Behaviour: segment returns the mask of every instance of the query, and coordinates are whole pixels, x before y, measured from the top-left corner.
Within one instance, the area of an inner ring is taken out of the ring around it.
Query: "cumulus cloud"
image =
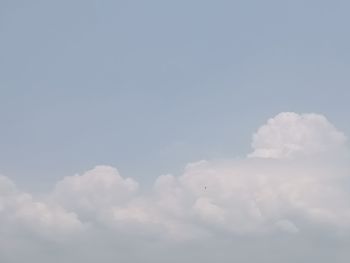
[[[328,153],[343,147],[346,140],[345,135],[336,129],[324,116],[316,114],[301,114],[301,115],[291,112],[284,112],[268,120],[267,124],[260,127],[253,137],[252,146],[254,150],[250,155],[251,157],[272,158],[288,158],[297,155],[308,155],[324,153]]]
[[[16,187],[14,183],[4,176],[0,176],[0,220],[1,224],[0,228],[2,233],[14,234],[29,233],[46,239],[57,240],[63,238],[66,234],[68,235],[73,234],[82,230],[84,226],[79,220],[77,216],[74,212],[69,212],[59,205],[55,204],[49,204],[40,200],[35,200],[31,194],[21,192]]]
[[[134,230],[164,238],[182,239],[195,238],[225,232],[234,235],[253,235],[279,231],[298,233],[303,226],[300,222],[305,222],[336,228],[348,228],[349,222],[348,192],[341,186],[346,177],[347,166],[319,161],[318,156],[329,153],[342,153],[345,147],[346,137],[331,124],[323,115],[311,114],[282,113],[272,118],[253,135],[252,152],[246,159],[219,161],[201,161],[187,165],[183,175],[177,177],[170,175],[161,176],[155,181],[152,191],[145,194],[138,193],[138,183],[129,178],[122,178],[116,169],[108,166],[99,166],[81,175],[69,176],[57,183],[53,192],[50,196],[53,202],[75,213],[83,220],[110,227],[115,231]]]
[[[204,160],[188,164],[181,176],[165,175],[158,176],[151,189],[140,189],[139,185],[134,179],[122,177],[116,168],[105,166],[99,166],[80,175],[68,176],[56,183],[53,191],[38,199],[27,193],[21,193],[7,177],[0,177],[0,219],[2,223],[1,231],[8,234],[17,233],[22,228],[33,236],[46,240],[58,240],[66,237],[90,235],[99,232],[104,232],[103,238],[130,240],[152,240],[156,243],[165,240],[170,243],[195,242],[220,238],[253,238],[253,240],[279,235],[297,238],[313,231],[336,237],[350,234],[350,192],[347,186],[349,182],[349,159],[345,135],[339,131],[322,115],[312,114],[280,113],[257,130],[252,139],[252,151],[246,158],[221,160]]]
[[[131,197],[137,193],[139,187],[137,182],[130,178],[125,178],[121,177],[117,169],[109,166],[103,166],[101,165],[81,175],[68,176],[57,183],[51,196],[53,202],[57,202],[71,210],[76,211],[87,216],[92,217],[100,211],[115,205],[126,203]]]

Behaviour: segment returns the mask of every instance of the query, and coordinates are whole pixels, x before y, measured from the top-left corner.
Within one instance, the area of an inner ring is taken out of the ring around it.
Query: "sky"
[[[340,0],[250,1],[154,1],[94,1],[86,0],[38,1],[0,0],[0,240],[0,261],[5,263],[58,262],[142,262],[146,259],[155,262],[272,262],[348,262],[350,258],[347,248],[350,242],[350,208],[349,147],[347,142],[350,132],[348,118],[350,95],[349,83],[350,55],[349,2]]]

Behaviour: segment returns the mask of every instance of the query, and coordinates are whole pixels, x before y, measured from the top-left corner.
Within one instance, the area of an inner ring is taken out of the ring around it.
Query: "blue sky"
[[[231,157],[249,152],[250,137],[255,128],[268,118],[282,111],[315,112],[324,114],[345,131],[350,130],[347,120],[348,103],[350,92],[348,86],[349,52],[348,3],[344,1],[107,1],[6,1],[1,1],[0,86],[0,117],[2,121],[0,163],[1,171],[14,178],[23,177],[24,184],[50,184],[54,179],[86,169],[101,163],[116,165],[124,173],[142,180],[171,172],[180,172],[186,162],[206,158]]]
[[[115,262],[116,257],[126,263],[144,262],[145,257],[152,262],[212,262],[220,258],[220,262],[330,262],[349,262],[350,197],[348,176],[350,152],[346,140],[350,133],[349,110],[350,29],[349,2],[340,0],[248,1],[183,1],[111,1],[69,0],[54,1],[34,0],[30,1],[0,0],[0,261],[5,263],[40,262]]]

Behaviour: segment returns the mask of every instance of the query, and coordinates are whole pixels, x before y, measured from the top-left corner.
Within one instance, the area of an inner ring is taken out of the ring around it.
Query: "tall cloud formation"
[[[80,175],[68,176],[57,182],[52,192],[41,198],[34,198],[30,194],[20,192],[8,178],[0,176],[0,218],[1,222],[0,253],[1,262],[28,262],[11,253],[24,250],[29,253],[26,244],[38,244],[31,251],[40,250],[40,242],[51,242],[64,251],[61,253],[71,260],[83,258],[65,250],[68,243],[77,251],[83,247],[92,247],[91,253],[95,249],[100,262],[114,262],[111,257],[122,257],[122,262],[141,262],[142,258],[128,257],[123,251],[113,254],[118,247],[142,245],[139,250],[151,241],[156,251],[164,248],[164,243],[171,247],[183,244],[211,244],[232,257],[221,258],[222,263],[234,259],[260,263],[259,258],[247,257],[242,251],[254,251],[258,254],[263,253],[257,240],[271,244],[271,249],[279,247],[275,242],[279,238],[294,239],[295,247],[315,236],[327,237],[331,240],[349,240],[350,226],[349,152],[346,143],[346,136],[335,128],[323,115],[287,113],[278,114],[257,130],[252,139],[252,152],[245,158],[197,162],[188,164],[181,176],[165,175],[159,176],[151,189],[141,189],[135,180],[121,176],[115,167],[99,166]],[[232,256],[229,248],[222,250],[228,243],[218,245],[217,240],[228,240],[236,247],[244,246]],[[172,260],[159,256],[151,259],[156,262],[176,262],[187,260],[176,255]],[[280,256],[264,256],[270,262],[295,262],[296,258],[291,257],[289,261]],[[108,249],[98,243],[98,239],[121,245]],[[350,258],[342,252],[337,252],[338,262],[345,262]],[[312,254],[297,262],[306,262],[317,257]],[[41,259],[59,263],[62,258],[54,259],[49,256]],[[286,245],[285,249],[288,256],[293,245]],[[93,263],[91,255],[82,260]],[[206,251],[208,262],[213,259]],[[87,237],[95,240],[92,244]],[[191,253],[197,253],[195,247]]]

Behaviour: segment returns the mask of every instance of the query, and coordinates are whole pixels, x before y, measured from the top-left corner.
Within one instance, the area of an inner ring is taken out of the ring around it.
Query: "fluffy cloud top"
[[[109,235],[130,238],[174,241],[178,242],[223,236],[238,237],[266,236],[281,233],[285,235],[300,235],[315,229],[335,235],[350,233],[350,191],[346,186],[349,180],[349,165],[345,162],[334,163],[334,158],[326,158],[319,159],[319,155],[326,156],[330,153],[340,158],[348,158],[345,135],[336,129],[323,115],[311,114],[281,113],[259,128],[253,136],[252,143],[253,152],[243,159],[212,161],[201,161],[187,165],[182,176],[163,175],[157,178],[152,188],[141,192],[137,182],[129,178],[123,178],[114,167],[99,166],[81,175],[68,176],[56,183],[53,191],[40,198],[34,198],[30,194],[20,192],[8,178],[0,176],[0,211],[1,231],[6,238],[27,235],[44,240],[60,240],[84,235],[98,231],[107,231]]]
[[[116,205],[123,204],[129,200],[138,190],[138,183],[129,177],[125,179],[120,176],[118,170],[112,167],[106,166],[98,166],[82,175],[68,176],[57,183],[51,197],[55,203],[57,202],[70,209],[93,214],[112,205]]]
[[[83,230],[84,226],[79,220],[77,214],[68,211],[58,204],[49,204],[42,200],[34,200],[31,194],[20,192],[8,178],[0,176],[0,220],[1,224],[0,228],[2,233],[12,234],[12,231],[18,231],[19,229],[24,233],[31,233],[36,236],[55,240],[61,239],[63,235],[70,235]]]
[[[252,146],[254,150],[252,154],[250,154],[251,157],[272,158],[288,158],[297,155],[308,155],[324,153],[328,153],[343,147],[346,140],[345,135],[337,130],[324,116],[316,114],[304,114],[300,115],[292,112],[279,113],[277,116],[268,120],[267,124],[260,127],[253,137]]]

